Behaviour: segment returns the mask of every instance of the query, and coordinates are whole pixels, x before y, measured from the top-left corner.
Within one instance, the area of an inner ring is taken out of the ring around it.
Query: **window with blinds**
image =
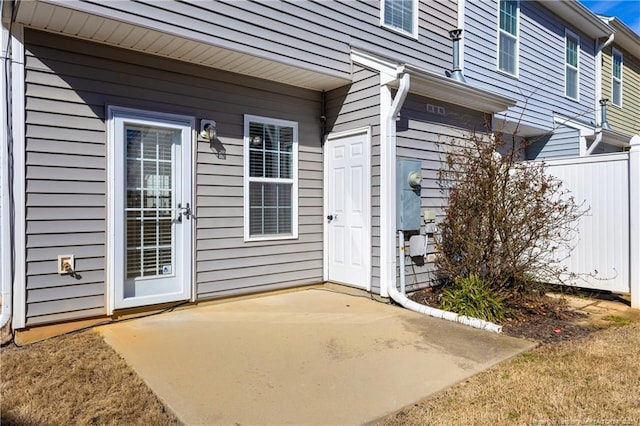
[[[499,20],[498,43],[498,69],[512,75],[517,75],[518,59],[518,18],[519,6],[517,0],[500,0],[499,5]]]
[[[565,35],[565,96],[572,99],[577,100],[579,99],[579,37],[568,31],[567,31]]]
[[[417,30],[418,0],[382,0],[381,6],[382,14],[382,25],[409,35],[413,37],[417,37]]]
[[[612,53],[612,102],[614,106],[622,107],[622,92],[623,78],[622,74],[623,66],[623,57],[622,53],[613,48]]]
[[[245,239],[290,238],[297,237],[297,123],[245,115]]]

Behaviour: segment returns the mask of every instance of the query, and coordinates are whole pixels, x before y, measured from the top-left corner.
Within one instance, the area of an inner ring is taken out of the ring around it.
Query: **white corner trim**
[[[9,61],[6,48],[9,44],[10,36],[5,18],[0,9],[0,15],[2,19],[2,24],[0,28],[0,92],[2,96],[0,103],[0,288],[2,300],[0,327],[2,327],[11,320],[13,310],[12,303],[12,269],[11,229],[9,216],[10,200],[9,181],[10,183],[8,150],[9,144],[9,125],[8,121],[10,104],[6,101],[10,99],[9,92],[10,85],[8,72]]]
[[[459,65],[461,70],[464,72],[465,66],[465,46],[466,42],[465,16],[465,12],[466,4],[467,0],[458,0],[457,5],[458,9],[457,10],[457,28],[463,30],[462,34],[462,38],[459,43],[459,47],[460,61]]]
[[[13,136],[13,170],[14,218],[14,241],[15,247],[13,295],[13,329],[20,329],[25,327],[26,323],[26,215],[25,148],[26,144],[25,135],[25,74],[24,51],[24,33],[22,25],[14,24],[12,29],[11,48],[11,104]]]
[[[380,88],[380,296],[389,298],[388,286],[396,286],[396,273],[397,263],[395,253],[396,249],[395,228],[396,216],[395,201],[396,197],[395,190],[396,164],[396,144],[395,123],[390,117],[391,113],[392,97],[390,87],[383,84]]]

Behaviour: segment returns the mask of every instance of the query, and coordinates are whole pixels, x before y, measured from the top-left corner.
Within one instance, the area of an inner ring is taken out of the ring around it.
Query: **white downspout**
[[[597,46],[597,53],[595,56],[595,82],[596,88],[595,111],[598,111],[604,107],[601,102],[602,98],[602,50],[614,42],[615,34],[613,32],[601,46],[596,40]],[[594,141],[586,151],[581,153],[581,155],[588,156],[592,153],[602,140],[603,136],[602,127],[603,123],[599,123],[598,127],[596,130],[596,137]],[[583,145],[581,142],[581,148],[586,146],[586,141]],[[599,118],[596,113],[596,122],[598,122]]]
[[[602,127],[598,127],[596,130],[596,138],[586,151],[585,156],[588,156],[592,154],[592,153],[599,144],[601,141],[603,137],[603,131]]]
[[[0,109],[0,201],[1,205],[0,209],[0,280],[2,304],[0,318],[0,329],[4,327],[12,318],[12,288],[13,280],[11,274],[11,245],[9,216],[10,212],[9,191],[9,163],[8,148],[10,141],[9,125],[10,91],[10,70],[9,45],[11,38],[7,17],[3,12],[9,9],[0,4],[0,15],[2,19],[0,38],[1,53],[0,64],[0,91],[2,95]]]
[[[388,290],[389,296],[396,302],[407,309],[430,316],[456,322],[476,328],[498,333],[502,332],[502,326],[480,319],[465,316],[420,304],[411,300],[396,289],[395,285],[389,285]],[[398,230],[399,258],[401,266],[404,261],[405,250],[404,245],[404,233]],[[404,268],[400,268],[401,280],[404,280]]]
[[[462,316],[455,313],[433,308],[414,302],[398,291],[395,280],[390,277],[386,278],[385,274],[381,274],[381,286],[394,301],[407,309],[434,317],[443,319],[498,333],[502,331],[502,326],[479,319]],[[382,160],[389,162],[386,169],[391,169],[390,165],[395,165],[396,158],[396,122],[410,88],[410,75],[405,72],[400,79],[398,91],[391,104],[388,117],[383,118],[387,125],[382,128],[383,138],[388,144],[382,151],[387,153],[389,157]],[[404,256],[405,252],[404,245],[404,235],[403,231],[398,231],[398,236],[400,276],[401,281],[405,280],[404,273]],[[393,190],[385,191],[387,196],[387,203],[395,202],[395,186]],[[385,223],[387,227],[395,227],[395,221],[387,219]],[[386,180],[391,187],[392,177],[388,176]],[[383,228],[383,234],[390,233],[390,229]],[[393,245],[393,238],[388,242]],[[392,273],[395,277],[395,267]],[[394,172],[392,180],[396,178]],[[396,209],[388,209],[388,213],[392,210]],[[382,250],[386,249],[383,244]],[[385,292],[381,291],[383,297]]]

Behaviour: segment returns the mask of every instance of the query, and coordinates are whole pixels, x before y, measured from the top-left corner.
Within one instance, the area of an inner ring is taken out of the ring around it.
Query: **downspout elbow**
[[[601,51],[613,43],[615,37],[615,33],[611,33],[608,38],[603,44],[599,46],[598,50]]]
[[[587,150],[586,152],[586,156],[588,156],[592,154],[595,149],[600,143],[603,137],[603,129],[601,126],[600,128],[596,130],[596,138]]]
[[[404,73],[400,79],[398,91],[395,96],[392,103],[390,113],[390,119],[394,120],[398,120],[401,109],[404,104],[406,98],[410,88],[410,76],[408,73]]]

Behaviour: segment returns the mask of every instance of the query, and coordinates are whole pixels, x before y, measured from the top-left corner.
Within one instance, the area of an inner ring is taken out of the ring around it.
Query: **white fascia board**
[[[595,39],[607,36],[615,31],[610,26],[578,1],[575,0],[571,1],[548,1],[538,2],[541,4],[567,23],[571,24],[576,28],[578,28],[590,37]]]
[[[553,119],[554,123],[567,126],[580,131],[580,137],[587,137],[594,136],[596,132],[595,126],[590,126],[577,120],[573,118],[564,116],[560,114],[554,113]]]

